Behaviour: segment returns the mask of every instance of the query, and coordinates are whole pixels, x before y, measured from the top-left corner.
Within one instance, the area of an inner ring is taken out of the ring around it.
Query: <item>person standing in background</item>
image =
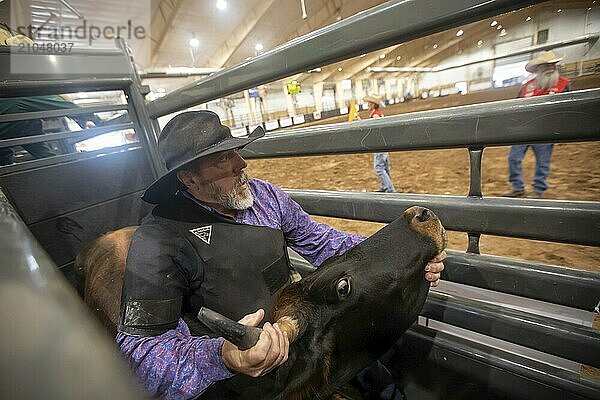
[[[536,159],[535,174],[533,180],[533,192],[531,197],[541,198],[548,187],[547,179],[550,173],[550,165],[553,148],[553,144],[543,144],[517,145],[511,146],[508,155],[509,179],[512,188],[503,194],[504,197],[525,197],[525,186],[522,174],[522,161],[529,147],[533,150]],[[559,75],[557,64],[563,59],[558,57],[551,51],[543,51],[535,58],[528,62],[524,69],[536,75],[534,78],[526,82],[521,88],[517,97],[522,98],[567,92],[571,90],[570,80]]]
[[[378,192],[385,192],[390,193],[395,192],[395,189],[391,179],[389,152],[383,152],[381,153],[375,153],[374,158],[374,170],[379,179],[379,188]],[[371,95],[364,97],[363,101],[368,102],[369,118],[376,118],[383,117],[383,114],[380,109],[382,105],[382,101],[377,95]]]
[[[36,96],[7,97],[0,99],[0,115],[9,114],[35,112],[51,110],[79,108],[77,104],[73,103],[67,96],[55,95],[40,95]],[[6,139],[45,135],[41,118],[27,119],[0,123],[0,140]],[[29,143],[20,145],[34,158],[39,159],[59,155],[47,142],[41,141],[34,143]],[[22,35],[13,35],[7,30],[0,28],[0,45],[15,46],[22,44],[30,45],[35,43],[30,38]],[[82,129],[91,126],[102,123],[101,119],[94,114],[71,116]],[[15,151],[13,147],[0,147],[0,166],[12,165],[14,161]]]

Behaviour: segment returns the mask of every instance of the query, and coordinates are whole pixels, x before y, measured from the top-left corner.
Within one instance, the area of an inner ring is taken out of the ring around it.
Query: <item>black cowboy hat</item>
[[[265,131],[260,125],[247,137],[233,137],[229,128],[221,123],[217,114],[207,110],[201,110],[181,113],[171,119],[163,129],[158,139],[158,148],[168,171],[148,187],[141,198],[148,203],[157,204],[169,199],[180,187],[175,172],[181,167],[201,157],[224,151],[243,147],[264,135]]]

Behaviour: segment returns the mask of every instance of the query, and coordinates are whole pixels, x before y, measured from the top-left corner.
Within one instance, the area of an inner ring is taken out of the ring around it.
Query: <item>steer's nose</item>
[[[430,220],[436,218],[435,214],[430,210],[426,208],[420,207],[418,207],[415,214],[414,218],[418,221],[421,222],[425,222]]]

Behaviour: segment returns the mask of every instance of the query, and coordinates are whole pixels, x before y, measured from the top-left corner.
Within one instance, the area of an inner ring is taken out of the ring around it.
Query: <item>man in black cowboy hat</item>
[[[146,190],[142,199],[156,205],[135,233],[128,254],[122,296],[118,343],[150,393],[169,399],[188,399],[202,394],[202,398],[220,399],[236,397],[227,380],[237,373],[254,377],[264,375],[286,361],[289,341],[276,324],[265,323],[259,342],[244,352],[222,338],[209,338],[205,329],[195,322],[195,316],[202,305],[248,325],[257,326],[263,318],[270,319],[266,312],[290,277],[286,246],[291,247],[317,267],[331,256],[342,254],[363,240],[362,236],[350,235],[314,221],[287,194],[268,182],[248,178],[244,170],[248,166],[237,150],[265,134],[260,126],[246,138],[234,138],[215,113],[208,111],[180,113],[166,125],[159,138],[159,149],[169,171]],[[437,285],[445,256],[443,252],[426,267],[425,279]]]

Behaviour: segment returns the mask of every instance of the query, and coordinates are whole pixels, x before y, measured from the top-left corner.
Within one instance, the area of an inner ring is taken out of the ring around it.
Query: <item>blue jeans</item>
[[[522,174],[522,161],[528,148],[531,147],[535,155],[536,160],[535,173],[533,181],[533,188],[535,192],[542,193],[548,188],[547,179],[550,173],[550,165],[553,148],[553,144],[534,144],[530,145],[519,145],[511,146],[508,156],[509,172],[509,180],[514,191],[525,191],[525,186]]]
[[[376,153],[374,157],[374,167],[375,173],[378,177],[380,182],[380,191],[387,192],[395,192],[395,189],[391,180],[389,153]]]

